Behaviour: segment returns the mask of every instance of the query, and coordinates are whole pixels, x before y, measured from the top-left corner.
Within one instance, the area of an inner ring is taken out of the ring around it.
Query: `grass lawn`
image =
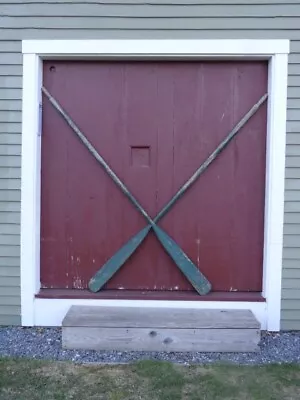
[[[180,366],[162,362],[144,361],[129,365],[105,366],[90,366],[78,365],[67,362],[50,362],[20,359],[0,359],[0,400],[55,400],[74,399],[83,400],[88,399],[127,400],[173,400],[186,399],[193,400],[228,399],[251,400],[300,399],[300,366],[292,365],[246,366],[221,365],[203,366]]]

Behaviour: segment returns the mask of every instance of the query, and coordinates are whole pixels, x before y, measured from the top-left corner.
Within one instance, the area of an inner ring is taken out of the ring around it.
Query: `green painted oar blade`
[[[91,279],[89,282],[89,288],[92,292],[96,292],[100,290],[111,278],[121,267],[140,245],[147,235],[152,226],[148,225],[139,232],[133,237],[121,248],[111,257]]]
[[[172,238],[168,235],[155,224],[152,228],[167,252],[171,257],[181,271],[193,286],[197,292],[201,295],[205,295],[211,291],[211,284],[207,279],[199,270]]]

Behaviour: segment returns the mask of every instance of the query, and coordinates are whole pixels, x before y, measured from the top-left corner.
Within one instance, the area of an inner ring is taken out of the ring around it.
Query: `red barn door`
[[[241,118],[267,90],[267,64],[262,62],[54,62],[46,61],[44,65],[44,85],[61,104],[150,215],[154,217]],[[41,239],[41,282],[43,288],[86,289],[89,280],[101,266],[131,237],[146,225],[145,220],[126,198],[80,142],[48,100],[43,98]],[[214,291],[262,291],[262,274],[266,133],[266,106],[264,105],[247,124],[233,141],[191,188],[174,206],[159,224],[181,247],[212,283]],[[157,291],[179,291],[194,290],[166,253],[154,235],[150,233],[137,251],[109,282],[105,289]]]

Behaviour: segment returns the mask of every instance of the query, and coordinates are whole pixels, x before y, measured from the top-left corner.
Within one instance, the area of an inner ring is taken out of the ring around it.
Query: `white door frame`
[[[22,41],[23,63],[22,137],[21,234],[21,304],[22,326],[43,325],[60,325],[65,313],[72,304],[135,306],[214,308],[251,309],[262,324],[262,329],[276,331],[280,329],[281,293],[284,197],[287,78],[289,40],[244,40],[235,39],[231,40],[26,40]],[[34,297],[40,291],[40,202],[41,130],[41,115],[40,110],[42,75],[42,59],[138,59],[215,59],[265,59],[269,61],[266,171],[264,253],[263,270],[263,295],[267,302],[174,301],[134,300],[39,299]]]

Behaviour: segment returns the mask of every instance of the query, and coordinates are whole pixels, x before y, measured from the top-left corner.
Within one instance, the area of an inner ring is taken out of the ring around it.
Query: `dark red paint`
[[[46,61],[44,65],[44,84],[53,96],[58,100],[153,218],[158,212],[242,117],[267,90],[267,66],[266,62],[86,62]],[[43,288],[86,289],[89,280],[105,261],[146,224],[143,218],[116,186],[79,141],[49,102],[43,98],[41,255],[41,280]],[[215,291],[262,291],[262,277],[266,120],[265,104],[242,130],[238,136],[160,222],[160,226],[173,237],[211,282]],[[152,232],[139,249],[108,284],[106,289],[164,291],[184,291],[193,289],[165,252]]]
[[[35,297],[40,298],[72,299],[77,299],[81,298],[90,299],[95,299],[99,298],[104,299],[124,299],[139,300],[143,299],[156,300],[171,300],[194,301],[236,301],[259,302],[265,302],[265,298],[258,292],[211,292],[207,295],[201,296],[195,291],[173,291],[170,297],[170,291],[152,291],[144,290],[146,291],[130,290],[103,290],[97,293],[94,293],[85,289],[82,290],[78,289],[41,289]]]

